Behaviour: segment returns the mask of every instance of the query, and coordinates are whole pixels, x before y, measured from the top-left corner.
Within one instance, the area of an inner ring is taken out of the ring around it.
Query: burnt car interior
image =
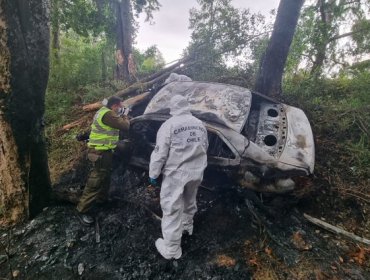
[[[266,97],[254,92],[251,101],[251,105],[248,118],[241,132],[246,138],[262,147],[266,152],[275,157],[279,155],[283,149],[285,140],[286,127],[287,127],[283,109],[281,105],[272,100],[266,99]],[[135,142],[135,146],[134,155],[142,158],[149,159],[151,153],[155,145],[157,132],[163,121],[148,120],[136,123],[132,125],[132,129],[131,136]],[[225,142],[214,132],[208,131],[209,147],[208,152],[208,156],[218,158],[234,159],[235,155]],[[208,123],[226,126],[221,119],[217,118],[211,113],[192,110],[192,114],[198,118]],[[133,108],[132,114],[134,117],[142,114],[150,100]],[[159,110],[157,113],[163,115],[169,115],[169,108]]]
[[[152,120],[147,120],[132,124],[132,133],[131,137],[134,139],[135,145],[135,149],[132,155],[147,159],[151,158],[149,157],[154,148],[156,142],[156,138],[157,132],[164,121]],[[234,154],[224,141],[214,132],[208,131],[209,148],[207,152],[208,156],[213,157],[233,159],[236,158]]]

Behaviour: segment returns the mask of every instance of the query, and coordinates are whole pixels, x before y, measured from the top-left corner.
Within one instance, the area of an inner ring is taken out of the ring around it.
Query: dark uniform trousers
[[[110,185],[111,174],[113,154],[112,150],[102,151],[98,151],[93,149],[89,149],[88,153],[88,157],[89,161],[91,161],[93,165],[91,173],[90,173],[84,190],[79,202],[77,206],[77,210],[81,213],[86,213],[93,207],[95,203],[101,203],[105,201],[108,197],[108,193]]]

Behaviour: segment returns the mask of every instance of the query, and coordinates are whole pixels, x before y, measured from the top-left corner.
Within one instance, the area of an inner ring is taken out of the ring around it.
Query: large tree
[[[200,63],[196,67],[187,70],[187,74],[198,79],[209,80],[226,75],[227,61],[231,61],[236,62],[253,60],[252,53],[253,44],[262,39],[267,32],[268,27],[266,26],[264,17],[259,14],[253,14],[247,9],[238,9],[232,6],[232,2],[225,0],[198,0],[199,8],[193,8],[190,12],[190,30],[192,28],[191,41],[186,51],[186,55],[191,57]]]
[[[278,9],[273,31],[264,55],[261,60],[260,66],[255,85],[255,90],[269,96],[276,96],[280,95],[282,90],[281,87],[283,73],[290,47],[297,24],[300,13],[304,0],[281,0]]]
[[[116,46],[116,59],[115,78],[130,81],[133,77],[133,54],[132,47],[135,36],[137,23],[134,18],[144,12],[148,21],[152,19],[152,13],[160,7],[158,0],[71,0],[67,1],[55,0],[51,0],[52,4],[52,48],[56,56],[58,53],[59,43],[59,32],[64,31],[73,30],[78,34],[86,37],[90,36],[98,38],[106,35],[107,41],[114,42]]]
[[[122,79],[129,82],[136,78],[135,73],[136,73],[136,69],[133,52],[133,42],[135,35],[135,25],[134,14],[138,15],[144,10],[147,16],[147,20],[151,20],[153,11],[158,10],[160,6],[159,2],[156,0],[118,0],[116,7],[116,34],[117,56],[116,78]]]
[[[45,144],[43,119],[44,111],[44,99],[48,76],[49,63],[48,59],[49,49],[49,32],[48,17],[49,5],[48,0],[0,0],[0,121],[0,223],[14,223],[35,215],[43,209],[47,203],[50,189],[50,183]]]
[[[134,31],[133,24],[133,20],[132,9],[130,0],[123,0],[117,3],[117,41],[117,64],[116,71],[115,75],[117,79],[122,79],[126,81],[132,80],[134,73],[132,67],[128,67],[133,64],[132,44]]]
[[[370,50],[369,44],[370,40],[370,19],[369,14],[370,2],[367,0],[342,0],[338,1],[330,0],[309,0],[303,9],[296,33],[289,58],[289,72],[296,72],[303,67],[310,70],[310,74],[318,77],[324,72],[330,72],[331,69],[342,69],[355,62],[359,62],[368,57]]]

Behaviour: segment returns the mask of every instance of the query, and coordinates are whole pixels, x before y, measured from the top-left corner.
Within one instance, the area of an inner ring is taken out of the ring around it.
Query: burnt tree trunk
[[[131,8],[131,4],[130,0],[123,0],[117,3],[117,58],[117,63],[115,73],[115,79],[121,79],[128,82],[131,80],[129,69],[129,60],[132,53],[132,40],[133,28],[132,21],[133,21]]]
[[[45,143],[43,122],[45,90],[47,85],[49,65],[48,57],[49,53],[49,0],[0,0],[0,115],[0,203],[1,211],[0,224],[12,224],[34,216],[41,211],[48,204],[50,189],[50,183]]]
[[[289,50],[293,37],[304,0],[281,0],[278,9],[273,31],[265,53],[262,58],[254,89],[259,92],[269,96],[276,96],[280,95],[282,90],[281,87],[283,73]]]

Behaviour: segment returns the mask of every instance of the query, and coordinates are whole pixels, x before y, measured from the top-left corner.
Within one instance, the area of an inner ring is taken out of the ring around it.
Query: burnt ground
[[[339,225],[361,236],[369,238],[369,208],[352,198],[342,198],[331,190],[327,181],[320,178],[313,179],[313,190],[309,195],[299,199],[294,195],[274,196],[262,196],[242,190],[224,179],[220,174],[210,173],[198,193],[198,212],[195,217],[195,228],[193,236],[183,236],[183,255],[180,260],[168,261],[162,259],[156,251],[154,242],[160,235],[160,223],[156,217],[161,215],[159,204],[159,191],[146,186],[147,175],[144,171],[130,168],[127,172],[121,167],[114,171],[111,193],[112,201],[99,207],[97,212],[101,242],[97,242],[96,226],[88,227],[81,225],[72,204],[61,204],[47,208],[33,220],[25,224],[0,232],[0,279],[179,279],[370,279],[369,247],[343,238],[336,234],[330,233],[311,224],[302,216],[304,212],[335,225]],[[73,187],[80,186],[79,176],[65,176],[64,183]]]

